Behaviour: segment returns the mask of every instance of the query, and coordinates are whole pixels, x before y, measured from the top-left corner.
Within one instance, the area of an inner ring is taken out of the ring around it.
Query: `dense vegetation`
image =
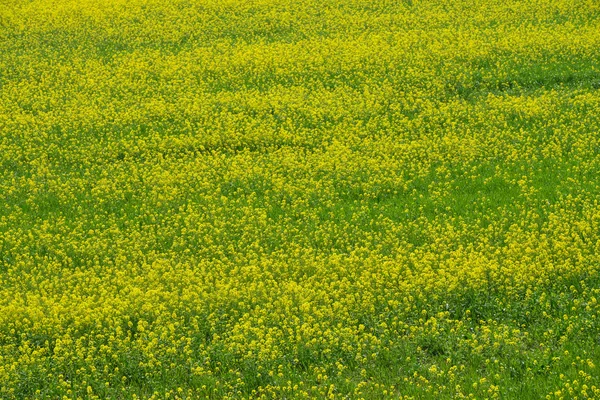
[[[591,0],[7,0],[0,3],[0,399],[113,398],[427,398],[578,399],[600,397],[600,4]]]

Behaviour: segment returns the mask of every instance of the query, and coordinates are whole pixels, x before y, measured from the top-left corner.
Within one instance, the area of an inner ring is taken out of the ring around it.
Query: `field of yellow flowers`
[[[600,399],[600,1],[591,0],[6,0],[0,3],[0,399],[311,399],[461,399]]]

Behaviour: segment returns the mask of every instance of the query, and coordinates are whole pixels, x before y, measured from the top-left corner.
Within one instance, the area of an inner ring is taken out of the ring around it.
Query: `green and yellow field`
[[[592,0],[3,0],[0,4],[0,399],[11,399],[262,398],[567,399],[600,398],[600,1]]]

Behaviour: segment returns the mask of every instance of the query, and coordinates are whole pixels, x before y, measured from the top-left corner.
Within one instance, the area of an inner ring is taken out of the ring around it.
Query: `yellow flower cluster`
[[[5,0],[0,5],[0,399],[366,398],[600,398],[600,73],[600,2],[593,0],[294,0]]]

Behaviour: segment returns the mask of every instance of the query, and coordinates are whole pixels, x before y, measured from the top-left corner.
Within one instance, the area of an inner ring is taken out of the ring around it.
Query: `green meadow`
[[[0,3],[0,399],[600,399],[600,3],[594,0],[304,0],[6,0]]]

